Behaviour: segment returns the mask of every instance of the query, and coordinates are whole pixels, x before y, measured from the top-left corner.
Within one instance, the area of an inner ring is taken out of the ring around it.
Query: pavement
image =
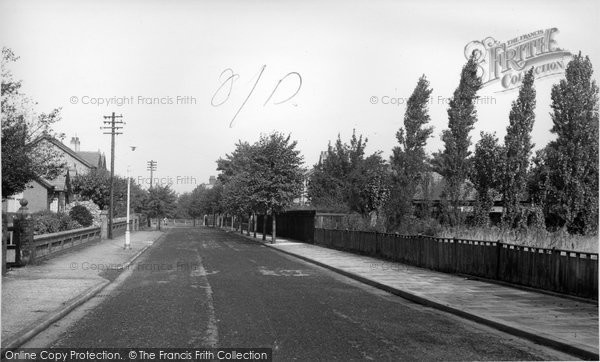
[[[597,302],[572,297],[568,297],[500,284],[458,275],[448,274],[375,258],[327,248],[278,237],[276,243],[272,245],[270,235],[264,243],[261,234],[257,233],[257,240],[269,247],[305,260],[418,303],[446,311],[553,348],[588,359],[599,360],[599,323]]]
[[[93,241],[57,256],[42,261],[38,264],[11,269],[2,279],[1,348],[16,348],[37,334],[106,287],[119,271],[128,266],[164,233],[159,231],[137,231],[131,233],[131,249],[124,249],[124,234],[111,240]]]

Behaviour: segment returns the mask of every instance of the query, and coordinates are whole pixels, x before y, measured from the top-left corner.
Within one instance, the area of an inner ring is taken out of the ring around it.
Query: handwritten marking
[[[226,103],[229,99],[232,92],[235,80],[239,78],[239,74],[235,73],[232,68],[227,68],[218,76],[220,81],[227,72],[228,76],[223,80],[211,98],[211,105],[214,107],[218,107]],[[264,103],[263,108],[272,99],[282,82],[291,76],[296,76],[298,80],[298,87],[292,95],[280,101],[274,101],[273,104],[276,105],[282,104],[287,102],[296,96],[299,92],[302,86],[302,76],[297,72],[290,72],[280,79],[269,96]],[[257,86],[265,70],[267,65],[263,65],[260,69],[258,76],[250,91],[234,115],[230,122],[229,126],[231,129],[235,120],[250,98]],[[215,102],[215,99],[227,85],[228,88],[227,94],[221,102]]]

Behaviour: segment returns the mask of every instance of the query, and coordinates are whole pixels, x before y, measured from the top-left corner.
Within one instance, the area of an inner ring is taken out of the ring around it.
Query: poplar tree
[[[470,172],[470,161],[469,163],[471,140],[469,133],[473,130],[477,117],[477,113],[475,105],[478,90],[483,86],[481,80],[477,73],[478,66],[473,53],[462,69],[459,85],[455,91],[449,103],[448,114],[449,119],[448,129],[443,131],[441,138],[445,146],[444,150],[435,154],[433,162],[434,170],[441,174],[445,179],[444,195],[449,202],[451,208],[448,214],[450,224],[460,224],[462,220],[460,209],[460,204],[463,197],[461,190]]]
[[[536,92],[533,86],[534,82],[533,67],[525,74],[517,99],[513,102],[509,117],[509,124],[504,141],[504,150],[502,164],[502,192],[504,209],[503,222],[510,227],[514,227],[516,222],[524,222],[527,220],[517,220],[521,214],[520,201],[526,197],[528,167],[532,149],[534,145],[531,141],[531,134],[535,120]]]
[[[388,222],[390,227],[397,227],[405,217],[413,214],[412,201],[417,189],[427,170],[427,157],[425,151],[426,144],[433,131],[433,127],[427,125],[430,120],[428,109],[428,104],[432,91],[426,78],[423,74],[419,79],[415,88],[408,100],[404,118],[404,128],[400,128],[396,134],[399,145],[393,148],[390,162],[392,169],[392,181],[391,194],[388,205]]]
[[[490,210],[494,204],[494,198],[499,192],[501,171],[499,166],[502,160],[502,148],[499,144],[498,139],[494,133],[489,133],[481,132],[481,137],[475,147],[475,152],[472,160],[473,164],[472,171],[470,178],[478,195],[475,211],[474,220],[476,225],[487,226],[489,223],[489,216]]]
[[[567,228],[569,232],[585,233],[598,230],[598,124],[599,120],[598,97],[599,90],[595,80],[592,80],[593,68],[588,56],[584,57],[579,53],[569,62],[564,79],[552,87],[551,100],[553,126],[551,132],[558,137],[547,145],[545,154],[548,173],[548,181],[546,213],[550,216],[559,219],[560,226]]]

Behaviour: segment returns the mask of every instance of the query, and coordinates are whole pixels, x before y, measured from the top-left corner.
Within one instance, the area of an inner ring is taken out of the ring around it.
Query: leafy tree
[[[263,135],[255,145],[256,149],[253,155],[254,160],[253,164],[258,168],[258,177],[254,180],[252,200],[252,204],[260,208],[270,211],[273,218],[272,239],[274,243],[276,239],[276,214],[290,206],[295,198],[301,194],[303,186],[303,171],[302,167],[303,160],[300,151],[296,149],[297,141],[291,141],[291,135],[286,136],[281,133],[275,132],[267,136]]]
[[[35,103],[21,92],[21,81],[15,80],[13,75],[9,68],[9,64],[18,60],[18,57],[9,49],[3,46],[1,64],[1,140],[2,162],[2,197],[5,198],[25,190],[26,184],[39,176],[52,179],[62,173],[65,163],[59,151],[54,149],[47,142],[34,142],[40,136],[46,134],[62,139],[65,135],[53,133],[51,126],[60,120],[60,111],[56,109],[47,114],[38,114],[34,109]]]
[[[222,183],[220,195],[220,209],[236,215],[246,215],[252,212],[272,213],[273,219],[273,240],[276,240],[276,214],[282,211],[292,203],[293,199],[299,196],[302,190],[303,182],[302,157],[296,147],[298,142],[289,140],[291,137],[276,132],[267,136],[263,134],[257,143],[251,145],[246,142],[238,142],[233,153],[217,161],[218,168],[221,172],[219,179]]]
[[[375,153],[365,159],[365,148],[368,141],[361,136],[357,137],[354,130],[349,144],[343,143],[339,135],[334,147],[329,145],[325,158],[318,164],[314,166],[308,185],[308,197],[313,205],[319,208],[345,212],[352,211],[366,214],[382,207],[382,202],[387,199],[386,194],[389,192],[385,175],[385,165],[379,153]],[[377,190],[378,194],[373,194],[367,197],[366,191],[372,192]]]
[[[74,177],[72,180],[72,191],[84,200],[91,200],[103,210],[108,208],[110,204],[110,172],[100,169],[91,169],[88,173]],[[115,176],[114,181],[114,215],[119,216],[126,215],[127,182],[126,178]],[[144,213],[144,206],[148,193],[137,184],[131,180],[130,191],[130,205],[134,213]]]
[[[171,190],[169,185],[161,186],[163,185],[157,185],[149,190],[149,194],[144,208],[147,210],[149,217],[158,219],[157,227],[160,231],[161,219],[165,217],[171,217],[175,214],[177,197],[175,192]]]
[[[517,100],[513,102],[509,117],[509,124],[504,141],[504,151],[502,163],[503,171],[501,176],[503,200],[505,211],[503,217],[504,221],[509,227],[513,227],[522,213],[520,202],[526,195],[529,160],[533,146],[531,135],[535,119],[536,92],[533,86],[534,80],[533,67],[524,76]],[[522,218],[520,222],[526,222]]]
[[[99,206],[101,210],[105,210],[109,205],[110,175],[107,171],[98,169],[92,169],[87,174],[79,175],[72,178],[72,191],[80,196],[84,200],[90,200]]]
[[[449,118],[448,129],[443,131],[442,138],[445,146],[444,150],[435,154],[433,160],[434,170],[442,175],[446,182],[444,193],[450,204],[449,223],[454,224],[460,224],[462,220],[460,205],[464,183],[470,172],[470,165],[469,158],[471,154],[469,150],[471,139],[469,134],[472,130],[477,119],[475,104],[477,93],[482,84],[481,79],[477,75],[478,64],[475,60],[475,54],[472,54],[462,70],[459,85],[455,91],[449,105],[448,114]]]
[[[495,196],[499,194],[501,170],[499,166],[501,165],[503,152],[495,133],[489,133],[481,132],[481,137],[475,147],[475,152],[472,160],[473,164],[472,171],[470,177],[478,196],[477,203],[475,210],[475,224],[480,225],[489,225],[489,216],[490,210],[494,203]]]
[[[261,180],[261,166],[257,163],[258,157],[258,146],[239,141],[232,155],[226,155],[226,158],[221,158],[217,161],[218,167],[217,169],[221,171],[219,178],[223,184],[223,189],[221,202],[224,210],[230,214],[240,216],[247,215],[262,208],[261,212],[266,212],[265,205],[260,203],[256,196],[260,186],[265,186],[265,180]]]
[[[375,153],[367,158],[359,164],[358,168],[351,173],[351,202],[350,207],[364,215],[370,214],[371,219],[370,226],[375,228],[378,219],[382,216],[383,210],[389,199],[390,193],[389,178],[387,166],[380,153]]]
[[[189,210],[189,206],[191,202],[191,194],[190,192],[186,192],[177,196],[177,201],[175,214],[175,218],[181,219],[185,219],[190,218]]]
[[[407,106],[404,118],[404,128],[400,128],[396,134],[399,145],[393,148],[390,162],[392,170],[392,185],[390,201],[388,205],[388,224],[392,227],[397,227],[405,217],[413,214],[412,202],[418,186],[422,182],[427,170],[427,157],[425,151],[426,144],[433,131],[433,127],[427,125],[431,119],[428,113],[428,102],[432,91],[424,74],[419,79],[414,91],[407,101]]]
[[[198,189],[194,190],[196,194],[195,195],[192,204],[192,206],[196,212],[198,212],[200,217],[205,214],[209,214],[213,215],[214,221],[216,226],[216,220],[217,214],[223,212],[222,200],[223,186],[221,182],[218,179],[213,187],[209,189]]]
[[[544,152],[543,168],[536,170],[537,175],[547,176],[547,180],[538,180],[537,185],[544,185],[546,218],[555,220],[556,226],[566,228],[569,232],[584,233],[598,230],[598,124],[599,120],[598,87],[592,76],[593,72],[592,65],[588,57],[583,57],[580,53],[569,62],[564,79],[552,87],[551,100],[553,126],[551,130],[558,138],[548,144]]]
[[[192,191],[190,195],[189,200],[186,205],[188,215],[194,219],[194,225],[195,223],[196,219],[210,213],[207,203],[207,199],[209,190],[203,185],[199,185]]]

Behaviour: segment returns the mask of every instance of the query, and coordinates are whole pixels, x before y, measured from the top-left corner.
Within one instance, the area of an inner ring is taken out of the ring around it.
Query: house
[[[54,179],[49,180],[42,177],[38,177],[27,184],[25,190],[21,193],[9,197],[2,202],[3,212],[16,212],[20,206],[19,201],[24,198],[28,200],[28,208],[30,212],[49,210],[56,212],[64,211],[65,205],[70,202],[72,197],[70,179],[75,176],[85,174],[94,169],[101,169],[106,170],[106,159],[103,153],[99,151],[95,152],[80,151],[80,142],[78,137],[72,137],[70,142],[71,148],[66,146],[59,140],[46,134],[32,141],[32,145],[39,143],[45,143],[50,147],[60,152],[66,164],[62,173]]]

